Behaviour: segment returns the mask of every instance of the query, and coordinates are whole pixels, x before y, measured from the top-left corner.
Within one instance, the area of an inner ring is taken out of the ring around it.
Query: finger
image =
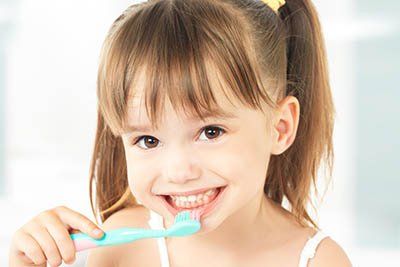
[[[92,237],[97,239],[102,237],[104,233],[97,225],[85,216],[70,209],[66,207],[62,206],[55,209],[54,208],[55,213],[59,216],[60,219],[70,227],[74,229],[77,229],[84,233],[85,233]]]
[[[37,241],[30,235],[20,230],[16,232],[15,236],[16,244],[15,242],[16,252],[16,256],[26,263],[33,263],[36,265],[41,265],[46,263],[46,258],[44,254],[42,249]],[[29,262],[26,261],[28,260]]]
[[[50,216],[46,219],[47,221],[46,228],[56,243],[59,250],[61,254],[61,256],[65,263],[72,264],[75,260],[75,255],[76,253],[75,246],[70,236],[68,230],[64,226],[63,222],[56,216]]]
[[[35,225],[31,226],[31,228],[29,232],[32,237],[38,242],[44,252],[46,257],[48,261],[51,266],[58,266],[62,264],[62,260],[59,249],[58,248],[55,241],[47,230],[47,229],[40,225]]]

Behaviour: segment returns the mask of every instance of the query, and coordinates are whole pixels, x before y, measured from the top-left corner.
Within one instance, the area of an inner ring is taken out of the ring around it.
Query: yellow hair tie
[[[261,0],[277,13],[279,8],[285,4],[285,0]]]

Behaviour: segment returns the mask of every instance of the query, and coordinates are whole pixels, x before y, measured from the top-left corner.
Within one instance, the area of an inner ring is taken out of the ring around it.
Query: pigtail
[[[128,186],[127,171],[124,150],[122,141],[120,137],[113,134],[110,129],[105,123],[102,115],[98,112],[98,121],[94,148],[90,170],[90,181],[89,188],[91,207],[97,221],[99,216],[102,223],[113,213],[127,206],[137,204],[137,203]],[[95,194],[95,199],[92,198]]]
[[[335,110],[330,89],[325,47],[320,24],[315,8],[309,0],[288,0],[285,5],[280,8],[279,15],[285,26],[287,33],[286,41],[287,69],[287,83],[285,95],[295,96],[300,101],[300,116],[298,130],[294,143],[283,153],[279,155],[272,155],[265,185],[264,192],[272,198],[276,203],[282,203],[284,195],[291,206],[291,211],[302,225],[306,225],[305,221],[309,222],[318,229],[317,225],[311,218],[307,210],[307,203],[312,204],[310,194],[311,182],[318,198],[318,190],[316,185],[317,173],[321,162],[327,162],[328,178],[332,175],[333,158],[334,156],[332,140]]]

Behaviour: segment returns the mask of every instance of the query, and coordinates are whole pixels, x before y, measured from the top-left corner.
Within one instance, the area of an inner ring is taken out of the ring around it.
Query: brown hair
[[[309,0],[287,0],[277,14],[260,0],[152,0],[130,6],[113,24],[102,47],[97,84],[98,104],[98,122],[90,175],[90,200],[95,217],[99,215],[102,222],[115,212],[127,206],[138,205],[128,186],[126,161],[121,136],[126,126],[128,98],[135,95],[135,82],[140,73],[145,73],[145,107],[153,126],[157,128],[165,97],[169,97],[174,108],[189,111],[202,119],[206,113],[217,113],[221,111],[217,105],[213,91],[227,89],[226,95],[233,95],[245,105],[262,110],[262,103],[268,103],[272,110],[277,107],[275,102],[289,95],[295,96],[300,102],[300,116],[296,139],[290,147],[280,155],[271,155],[265,182],[264,191],[274,202],[282,204],[285,196],[290,205],[292,214],[304,226],[310,223],[315,227],[319,228],[307,211],[307,205],[312,203],[311,193],[312,185],[318,197],[317,172],[321,163],[327,163],[328,179],[332,176],[333,155],[332,136],[335,113],[329,83],[324,42],[316,10]],[[93,202],[93,193],[96,198]]]

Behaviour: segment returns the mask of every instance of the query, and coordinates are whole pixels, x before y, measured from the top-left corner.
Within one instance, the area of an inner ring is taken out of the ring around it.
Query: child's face
[[[167,195],[171,192],[183,192],[200,189],[226,186],[223,197],[216,208],[201,219],[202,225],[202,231],[210,231],[218,226],[229,216],[240,210],[244,210],[250,205],[254,206],[262,195],[270,153],[271,143],[269,121],[266,115],[260,111],[246,108],[236,102],[237,108],[233,107],[221,94],[218,99],[225,111],[233,113],[235,118],[224,119],[208,118],[205,123],[200,120],[192,120],[180,114],[176,114],[167,100],[165,110],[165,116],[161,125],[159,131],[130,132],[122,136],[126,155],[129,185],[134,196],[145,206],[163,215],[169,227],[175,218],[159,195]],[[150,126],[143,103],[139,98],[131,99],[129,114],[129,125]],[[214,128],[203,128],[210,125],[221,127],[222,131]],[[142,139],[134,144],[138,138]]]

